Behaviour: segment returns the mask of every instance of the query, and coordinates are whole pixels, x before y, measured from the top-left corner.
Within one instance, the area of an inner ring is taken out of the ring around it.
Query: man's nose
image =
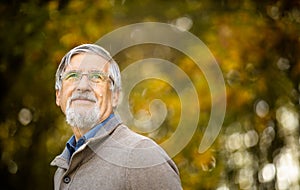
[[[83,75],[79,81],[77,86],[76,90],[81,91],[87,91],[91,90],[91,88],[89,80],[87,75]]]

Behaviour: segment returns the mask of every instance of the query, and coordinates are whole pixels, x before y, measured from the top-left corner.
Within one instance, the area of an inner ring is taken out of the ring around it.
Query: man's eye
[[[90,80],[97,82],[105,81],[104,80],[105,78],[104,77],[101,73],[91,73],[90,76]]]
[[[79,74],[77,73],[70,73],[65,76],[65,80],[75,80],[79,78]]]

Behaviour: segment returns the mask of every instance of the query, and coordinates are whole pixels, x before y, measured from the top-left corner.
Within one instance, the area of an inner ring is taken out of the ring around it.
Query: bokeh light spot
[[[251,130],[247,132],[244,136],[244,142],[247,148],[248,146],[248,148],[251,147],[255,146],[258,142],[259,138],[257,132],[255,130]]]
[[[282,127],[288,131],[293,131],[299,127],[299,115],[296,111],[291,108],[283,106],[278,109],[277,109],[276,113],[276,117],[277,121],[281,124]]]
[[[262,169],[259,174],[259,181],[263,183],[269,182],[273,180],[275,176],[276,172],[276,168],[275,168],[274,164],[269,163],[265,165],[264,166]]]
[[[192,19],[188,17],[184,16],[186,17],[181,17],[176,19],[175,24],[175,25],[179,30],[183,31],[187,31],[192,27],[193,23]]]
[[[284,71],[289,69],[290,67],[290,63],[288,59],[286,58],[281,57],[277,62],[277,66],[279,69]]]
[[[255,112],[258,116],[262,118],[266,116],[269,112],[269,106],[267,102],[263,100],[260,100],[256,102],[255,105]]]
[[[18,116],[19,122],[23,125],[25,126],[29,124],[32,120],[32,114],[30,110],[26,108],[22,108],[19,113]]]

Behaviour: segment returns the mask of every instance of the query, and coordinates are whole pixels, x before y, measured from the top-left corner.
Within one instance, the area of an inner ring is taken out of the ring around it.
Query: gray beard
[[[72,108],[70,108],[70,99],[67,104],[66,113],[66,121],[70,126],[79,128],[80,129],[90,129],[94,127],[98,123],[100,116],[100,109],[96,106],[92,109],[83,111],[79,111],[79,110]]]

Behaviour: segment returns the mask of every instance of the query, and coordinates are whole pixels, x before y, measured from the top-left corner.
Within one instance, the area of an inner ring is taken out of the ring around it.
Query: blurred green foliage
[[[151,21],[175,24],[178,19],[185,18],[192,23],[190,31],[206,44],[217,60],[226,80],[227,96],[227,113],[221,133],[212,147],[203,154],[198,154],[198,146],[209,118],[210,102],[209,89],[201,72],[192,61],[172,49],[161,48],[154,54],[152,45],[129,48],[115,57],[122,70],[132,62],[146,57],[159,56],[175,63],[190,76],[198,92],[201,105],[201,114],[198,128],[190,143],[177,155],[173,158],[180,170],[184,190],[202,189],[299,189],[299,115],[300,35],[300,3],[296,0],[223,0],[219,1],[199,0],[176,0],[172,1],[154,0],[103,0],[99,1],[85,0],[64,1],[60,0],[44,1],[40,0],[12,1],[0,1],[0,36],[1,46],[0,71],[1,91],[0,126],[1,158],[0,165],[1,189],[53,189],[52,178],[55,170],[48,165],[54,157],[60,153],[71,133],[69,127],[65,124],[63,115],[55,104],[54,73],[61,58],[70,48],[83,43],[94,43],[102,36],[122,26],[139,22]],[[170,111],[161,129],[154,134],[145,134],[159,142],[169,137],[177,126],[180,115],[180,107],[178,97],[171,86],[160,81],[147,81],[137,86],[131,96],[132,113],[137,112],[142,109],[147,110],[150,101],[155,97],[164,101]],[[290,175],[285,175],[285,171],[295,171]]]

